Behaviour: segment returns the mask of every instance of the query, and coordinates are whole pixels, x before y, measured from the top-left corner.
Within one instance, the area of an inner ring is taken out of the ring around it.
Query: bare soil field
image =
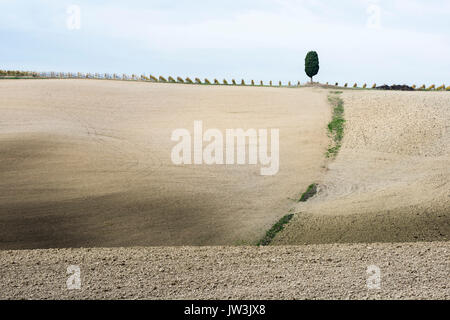
[[[450,94],[446,92],[387,92],[360,90],[345,90],[342,95],[344,102],[346,125],[342,147],[336,159],[328,164],[328,170],[319,182],[319,193],[304,203],[299,203],[296,208],[296,214],[287,227],[275,239],[274,244],[284,244],[357,242],[449,241],[450,237]]]
[[[0,88],[0,249],[174,245],[254,244],[275,221],[288,212],[294,202],[288,198],[297,198],[308,184],[323,174],[324,154],[327,144],[326,125],[330,117],[330,107],[327,102],[326,91],[318,89],[294,89],[164,84],[99,80],[1,80]],[[202,120],[204,128],[231,129],[261,129],[280,128],[280,171],[274,176],[260,176],[260,165],[174,165],[171,160],[171,149],[177,143],[170,140],[172,131],[180,127],[193,131],[194,120]]]
[[[0,299],[450,299],[450,242],[414,242],[416,243],[334,244],[298,246],[238,247],[171,247],[60,249],[0,251]],[[78,265],[80,269],[80,289],[67,290],[66,282],[68,278],[67,269],[68,265]],[[380,273],[380,288],[367,288],[368,275],[367,270],[370,265],[378,266]]]
[[[336,159],[324,159],[329,140],[326,134],[326,126],[331,117],[327,96],[331,90],[316,88],[264,88],[162,84],[92,80],[2,80],[0,84],[0,267],[0,299],[365,299],[450,299],[450,241],[450,94],[443,92],[386,92],[362,90],[343,90],[346,124],[343,145]],[[174,165],[171,161],[171,132],[178,128],[192,129],[194,120],[202,120],[205,128],[280,128],[280,171],[275,176],[261,176],[256,165]],[[274,247],[228,246],[239,244],[254,244],[274,222],[289,211],[295,213],[293,220],[274,239]],[[68,265],[78,265],[81,271],[81,290],[67,290]],[[381,271],[381,289],[367,289],[367,267],[376,265]],[[312,181],[319,183],[318,194],[301,204],[295,201]]]

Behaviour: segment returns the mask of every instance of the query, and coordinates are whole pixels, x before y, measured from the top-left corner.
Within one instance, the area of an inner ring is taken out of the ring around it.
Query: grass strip
[[[265,246],[270,244],[270,243],[276,235],[276,234],[284,229],[284,225],[288,223],[292,218],[294,214],[286,214],[286,215],[282,217],[279,221],[274,224],[271,229],[268,230],[265,235],[257,244],[259,246]]]
[[[301,196],[299,200],[299,202],[305,202],[310,198],[314,196],[317,192],[317,185],[318,184],[314,183],[310,185],[309,185],[307,189]]]
[[[326,155],[328,158],[336,156],[341,147],[342,140],[344,135],[344,125],[345,125],[343,100],[335,94],[340,94],[341,92],[336,91],[330,93],[333,93],[327,97],[329,101],[333,107],[333,113],[331,122],[328,125],[328,132],[332,139],[332,145],[327,149]]]

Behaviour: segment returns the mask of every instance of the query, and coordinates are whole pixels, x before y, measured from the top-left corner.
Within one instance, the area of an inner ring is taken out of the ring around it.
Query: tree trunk
[[[310,77],[311,81],[312,84],[313,82],[313,77]]]

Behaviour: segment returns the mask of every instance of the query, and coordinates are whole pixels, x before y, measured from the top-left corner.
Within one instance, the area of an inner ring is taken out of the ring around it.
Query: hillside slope
[[[275,238],[274,244],[324,243],[347,242],[388,242],[450,240],[450,95],[446,92],[410,92],[354,91],[346,90],[342,95],[344,102],[346,124],[343,145],[336,159],[329,163],[329,169],[321,181],[318,194],[307,202],[298,204],[296,214],[284,231]]]
[[[292,201],[310,182],[322,175],[323,155],[328,140],[325,129],[330,113],[325,90],[224,86],[212,86],[93,80],[1,80],[0,86],[0,249],[113,246],[251,244],[256,243],[268,228],[291,208]],[[174,129],[185,128],[193,134],[194,120],[203,120],[203,130],[217,128],[225,135],[225,129],[280,129],[280,170],[275,176],[261,176],[259,165],[174,165],[171,160],[171,150],[177,144],[170,139]]]

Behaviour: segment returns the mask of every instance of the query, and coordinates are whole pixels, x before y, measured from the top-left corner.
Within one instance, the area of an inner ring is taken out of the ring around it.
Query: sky
[[[200,0],[130,0],[126,1],[48,0],[0,0],[0,69],[39,71],[118,73],[208,78],[265,81],[308,81],[304,68],[304,59],[307,51],[314,50],[319,54],[320,70],[314,81],[334,83],[421,84],[450,84],[450,0],[343,0],[339,1],[287,0],[234,0],[222,1]]]

